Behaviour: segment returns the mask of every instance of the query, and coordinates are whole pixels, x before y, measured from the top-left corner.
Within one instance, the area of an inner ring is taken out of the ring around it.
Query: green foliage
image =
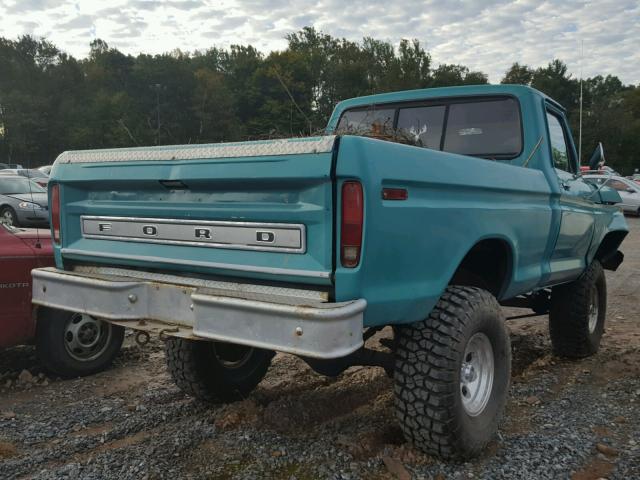
[[[624,174],[633,173],[634,169],[640,167],[640,160],[637,153],[640,148],[640,86],[625,86],[617,77],[609,75],[607,77],[597,76],[583,80],[582,154],[582,164],[586,163],[598,142],[604,142],[606,163]],[[525,65],[514,63],[506,73],[501,83],[512,83],[529,85],[543,92],[558,102],[566,108],[576,146],[579,141],[579,127],[580,89],[579,80],[568,74],[566,65],[562,61],[555,59],[545,67],[533,69]]]
[[[346,98],[391,91],[442,86],[481,84],[487,83],[487,76],[462,65],[446,64],[433,67],[430,55],[417,40],[403,40],[396,49],[391,43],[366,37],[360,43],[333,37],[308,26],[287,36],[287,49],[264,55],[251,46],[234,45],[227,49],[213,48],[188,54],[178,50],[160,55],[126,55],[99,39],[92,41],[87,59],[76,59],[62,52],[46,40],[26,36],[11,40],[0,37],[0,161],[34,166],[51,163],[63,150],[162,144],[201,143],[308,134],[322,129],[337,102]],[[616,76],[598,77],[584,80],[583,159],[598,140],[605,143],[608,163],[627,172],[638,164],[632,153],[640,150],[640,93],[638,87],[624,86]],[[546,67],[535,69],[515,63],[501,82],[527,84],[541,90],[568,108],[572,125],[577,134],[579,94],[578,81],[570,76],[564,63],[556,59]]]
[[[429,86],[436,87],[440,87],[462,85],[470,85],[487,84],[488,80],[487,76],[481,72],[470,72],[468,68],[462,65],[442,64],[434,71]]]

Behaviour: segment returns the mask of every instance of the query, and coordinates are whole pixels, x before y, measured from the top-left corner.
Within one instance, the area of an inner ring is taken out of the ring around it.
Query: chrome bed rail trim
[[[332,152],[336,136],[331,134],[326,136],[308,137],[255,141],[196,145],[180,145],[149,147],[69,151],[64,152],[57,157],[55,164],[128,162],[137,161],[168,161],[248,157],[325,153]]]

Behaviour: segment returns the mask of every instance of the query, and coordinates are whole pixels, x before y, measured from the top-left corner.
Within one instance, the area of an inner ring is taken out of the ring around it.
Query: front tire
[[[15,211],[10,206],[4,206],[0,211],[0,220],[6,224],[15,227],[19,227],[18,217]]]
[[[81,313],[45,308],[41,308],[38,312],[36,339],[36,352],[42,364],[50,371],[62,377],[68,378],[89,375],[102,371],[110,365],[120,350],[124,337],[124,328]]]
[[[166,342],[165,350],[168,369],[176,385],[184,392],[201,400],[216,403],[230,402],[243,399],[259,384],[266,374],[275,353],[273,351],[221,342],[193,340],[171,337]]]
[[[606,280],[603,268],[598,259],[594,261],[576,281],[553,288],[552,293],[549,320],[550,335],[555,355],[571,358],[581,358],[592,355],[598,351],[605,324],[607,299]]]
[[[395,373],[395,412],[406,438],[423,452],[445,458],[471,458],[481,452],[495,435],[505,407],[510,380],[511,352],[509,336],[499,304],[489,292],[473,287],[449,286],[426,320],[398,327]]]

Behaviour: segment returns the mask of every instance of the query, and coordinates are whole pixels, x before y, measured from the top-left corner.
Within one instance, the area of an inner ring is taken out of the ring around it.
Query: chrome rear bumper
[[[345,356],[362,346],[363,313],[366,306],[364,299],[338,303],[326,303],[326,293],[308,290],[214,281],[112,268],[80,267],[72,272],[48,268],[33,270],[33,304],[85,313],[134,329],[190,338],[217,340],[269,349],[315,358],[337,358]]]

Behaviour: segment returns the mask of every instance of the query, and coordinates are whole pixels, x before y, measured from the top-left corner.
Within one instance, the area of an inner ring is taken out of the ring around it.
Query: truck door
[[[593,236],[595,203],[591,198],[592,188],[580,177],[576,176],[578,169],[578,161],[567,124],[563,113],[548,105],[546,114],[550,148],[549,154],[557,176],[560,188],[560,194],[558,202],[561,213],[561,220],[555,247],[550,263],[550,281],[555,282],[560,282],[576,277],[585,267],[587,253]]]

